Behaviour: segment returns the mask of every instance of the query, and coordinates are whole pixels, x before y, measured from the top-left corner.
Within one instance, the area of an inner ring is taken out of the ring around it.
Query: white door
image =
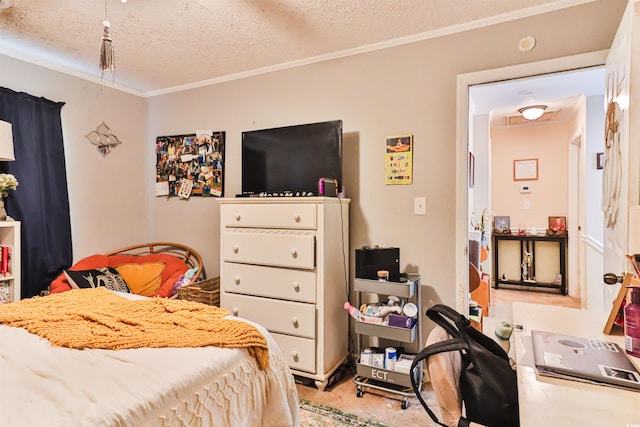
[[[604,272],[620,274],[629,270],[626,258],[628,247],[628,208],[638,205],[640,200],[640,130],[640,64],[640,0],[630,0],[609,52],[606,63],[606,90],[605,99],[607,111],[605,130],[606,141],[605,150],[605,161],[603,173],[604,249]],[[610,306],[618,291],[618,285],[608,289],[609,304],[605,303],[605,307]]]

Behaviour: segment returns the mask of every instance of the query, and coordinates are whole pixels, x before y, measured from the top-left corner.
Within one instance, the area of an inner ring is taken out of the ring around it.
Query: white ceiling
[[[111,32],[115,45],[116,75],[107,74],[104,80],[108,86],[114,78],[116,88],[147,96],[297,65],[373,50],[584,3],[591,0],[155,0],[129,0],[125,5],[119,0],[107,0]],[[0,0],[0,53],[95,81],[101,81],[98,60],[105,10],[104,0]]]
[[[589,69],[577,70],[522,79],[474,86],[470,88],[470,103],[472,110],[475,114],[492,114],[491,126],[505,126],[505,116],[517,115],[519,109],[526,106],[543,104],[547,106],[547,111],[556,111],[553,120],[558,121],[568,120],[571,116],[581,94],[587,96],[603,95],[605,90],[605,72],[604,67],[595,67]]]

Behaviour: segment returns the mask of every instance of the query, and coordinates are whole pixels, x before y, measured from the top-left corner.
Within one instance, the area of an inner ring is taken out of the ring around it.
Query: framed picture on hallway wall
[[[513,171],[514,177],[514,181],[533,180],[538,180],[538,158],[534,159],[528,159],[514,160]]]

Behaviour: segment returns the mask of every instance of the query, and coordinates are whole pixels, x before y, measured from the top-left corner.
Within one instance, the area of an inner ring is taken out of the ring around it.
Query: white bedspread
[[[254,358],[249,355],[246,349],[194,348],[149,348],[114,351],[106,350],[77,350],[50,346],[48,341],[23,329],[0,325],[0,427],[47,426],[123,426],[295,426],[299,425],[298,399],[294,380],[274,340],[264,328],[250,321],[267,337],[270,353],[270,369],[266,372],[260,371]]]

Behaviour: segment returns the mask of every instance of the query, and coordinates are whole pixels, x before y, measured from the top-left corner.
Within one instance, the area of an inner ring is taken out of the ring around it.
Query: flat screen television
[[[342,184],[342,120],[322,122],[242,132],[242,190],[243,194],[278,193],[289,192],[293,193],[318,194],[318,182],[320,178],[332,178],[338,180],[338,192]]]

